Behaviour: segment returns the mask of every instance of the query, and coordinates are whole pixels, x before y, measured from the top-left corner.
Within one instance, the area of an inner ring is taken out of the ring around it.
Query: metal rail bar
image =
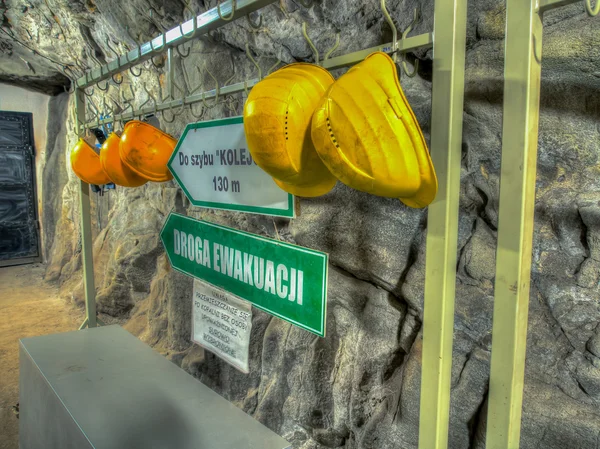
[[[100,67],[95,68],[76,81],[76,88],[86,88],[149,59],[149,58],[165,51],[169,48],[176,46],[230,23],[230,21],[222,19],[219,15],[217,6],[196,17],[197,23],[197,31],[195,35],[188,37],[184,34],[191,34],[193,30],[193,19],[175,27],[133,50]],[[277,0],[235,0],[235,8],[233,14],[233,20],[245,16],[250,13],[275,2]],[[221,13],[226,18],[231,15],[234,0],[226,0],[220,5]]]
[[[428,208],[424,297],[423,338],[419,438],[418,448],[423,449],[446,449],[448,444],[448,433],[451,375],[458,232],[458,218],[460,187],[466,39],[467,0],[436,0],[435,5],[434,20],[433,71],[431,133],[431,157],[437,173],[439,188],[436,198]]]
[[[542,13],[549,10],[565,6],[575,3],[581,3],[583,0],[539,0],[538,13]]]
[[[139,116],[148,115],[153,113],[176,108],[182,106],[182,102],[185,106],[200,102],[204,94],[205,101],[217,97],[216,89],[207,91],[182,98],[158,104],[155,106],[146,107],[138,109],[121,114],[115,114],[114,117],[90,121],[85,124],[85,128],[93,128],[116,121],[130,120]],[[259,79],[253,79],[246,82],[237,83],[219,88],[219,96],[223,96],[236,93],[242,92],[246,89],[249,90],[258,83]]]
[[[134,110],[123,114],[117,114],[113,117],[99,120],[96,120],[86,123],[85,127],[90,128],[116,121],[129,120],[135,117],[149,114],[179,107],[183,104],[190,105],[198,102],[216,97],[216,89],[212,89],[207,91],[162,103],[158,105]],[[392,43],[387,43],[380,46],[354,52],[336,57],[323,61],[322,66],[327,69],[332,70],[353,65],[363,60],[370,54],[377,51],[382,51],[390,54],[392,51]],[[425,33],[407,39],[398,41],[398,47],[400,52],[404,52],[417,49],[431,48],[433,45],[433,33]],[[249,90],[259,81],[258,78],[226,86],[219,88],[219,95],[228,95]],[[169,68],[169,92],[172,92],[172,70]]]
[[[328,59],[323,61],[321,65],[327,69],[332,70],[353,65],[365,59],[371,53],[379,51],[391,54],[393,50],[391,42],[382,45]],[[418,49],[425,49],[433,47],[433,33],[425,33],[423,34],[407,38],[398,41],[397,46],[400,53]]]
[[[499,213],[493,321],[490,384],[486,444],[487,449],[515,449],[519,448],[526,347],[535,198],[541,68],[541,53],[543,28],[542,19],[536,8],[537,0],[507,0],[505,53],[503,123]]]

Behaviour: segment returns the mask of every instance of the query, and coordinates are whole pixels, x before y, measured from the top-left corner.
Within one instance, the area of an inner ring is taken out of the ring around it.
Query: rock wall
[[[113,191],[93,200],[95,274],[99,312],[116,320],[238,406],[292,442],[294,449],[357,448],[417,448],[420,384],[426,211],[409,209],[397,200],[370,196],[339,184],[325,197],[300,200],[301,215],[293,221],[193,208],[173,182]],[[596,448],[600,446],[600,179],[600,115],[600,21],[586,17],[582,5],[578,4],[547,13],[545,25],[535,230],[521,448]],[[208,352],[190,344],[191,280],[170,269],[157,233],[170,210],[328,252],[331,264],[326,338],[321,339],[255,309],[251,341],[250,374],[242,374]],[[504,4],[493,0],[474,0],[469,3],[468,38],[455,325],[450,436],[450,448],[484,448],[490,358],[502,119]],[[256,70],[243,53],[247,41],[265,72],[277,61],[310,61],[313,56],[300,31],[305,20],[317,47],[323,51],[333,45],[335,32],[340,32],[339,55],[389,41],[390,31],[375,0],[324,0],[307,9],[290,0],[261,9],[263,26],[256,31],[241,19],[191,44],[189,58],[176,57],[176,80],[180,87],[214,89],[214,82],[205,67],[223,84],[256,77]],[[94,66],[89,54],[102,61],[114,59],[106,39],[121,51],[182,20],[183,6],[180,2],[47,0],[47,4],[59,17],[67,37],[56,39],[40,24],[39,53],[74,64]],[[64,297],[82,304],[78,193],[76,178],[65,162],[75,140],[73,125],[59,99],[52,102],[57,111],[51,165],[60,169],[44,175],[44,183],[63,195],[45,199],[56,228],[43,230],[53,244],[46,279],[60,283]],[[156,57],[157,69],[146,63],[139,79],[126,72],[120,89],[112,83],[106,95],[96,88],[90,97],[98,107],[104,94],[122,104],[121,92],[137,106],[148,99],[143,85],[155,96],[166,97],[163,61]],[[400,81],[428,140],[430,132],[431,52],[419,52],[419,76]],[[421,19],[414,33],[433,29],[433,0],[391,1],[387,5],[401,31],[411,22],[413,7],[420,6]],[[47,6],[40,2],[23,3],[9,0],[8,17],[15,33],[23,26],[36,27],[28,19]],[[235,95],[212,107],[193,107],[203,120],[240,114],[245,95]],[[178,137],[187,122],[196,121],[187,110],[166,112],[160,117],[165,130]],[[193,2],[196,13],[216,4]],[[156,13],[144,19],[152,5]]]

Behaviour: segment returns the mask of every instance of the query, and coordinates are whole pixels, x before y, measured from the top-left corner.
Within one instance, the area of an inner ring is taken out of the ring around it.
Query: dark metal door
[[[0,111],[0,266],[40,261],[39,236],[35,182],[35,162],[32,117],[32,113],[10,112]]]

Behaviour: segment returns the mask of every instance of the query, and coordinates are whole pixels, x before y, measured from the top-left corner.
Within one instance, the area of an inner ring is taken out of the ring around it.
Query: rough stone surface
[[[173,182],[113,191],[93,198],[92,210],[98,310],[127,322],[124,326],[260,421],[290,440],[295,449],[326,449],[417,448],[418,433],[427,212],[407,208],[399,201],[360,193],[340,184],[321,198],[300,199],[301,215],[293,221],[193,208]],[[600,149],[600,20],[588,18],[579,3],[547,13],[545,19],[535,229],[521,449],[597,448],[600,440],[600,204],[599,161]],[[483,448],[485,444],[497,232],[503,89],[504,3],[488,0],[469,1],[466,80],[451,409],[450,448]],[[170,268],[157,234],[170,210],[329,252],[330,266],[327,338],[321,339],[255,309],[250,350],[250,375],[242,374],[210,353],[190,344],[191,281]],[[176,83],[187,90],[215,88],[209,70],[222,84],[257,76],[256,67],[245,57],[244,46],[248,42],[265,73],[278,59],[287,62],[312,60],[312,53],[301,33],[302,21],[307,21],[310,35],[322,53],[333,45],[335,33],[340,32],[340,54],[390,41],[390,31],[375,0],[324,0],[307,9],[291,0],[283,0],[284,12],[278,3],[262,9],[263,27],[257,32],[241,19],[190,44],[190,57],[174,59]],[[182,20],[183,3],[153,0],[33,1],[7,0],[3,28],[24,39],[30,30],[36,52],[73,68],[89,67],[114,58],[106,40],[120,52],[156,35],[162,25],[169,27]],[[52,245],[46,279],[59,283],[64,297],[82,303],[78,182],[66,162],[75,138],[71,117],[66,124],[54,124],[43,191],[58,190],[56,196],[45,198],[48,222],[57,223],[54,230],[44,230]],[[111,82],[107,95],[97,88],[87,90],[97,108],[110,97],[126,108],[122,94],[136,106],[149,99],[143,85],[156,97],[166,98],[164,60],[155,58],[158,68],[145,64],[139,79],[126,72],[120,89]],[[402,77],[402,84],[428,141],[431,129],[431,51],[419,51],[419,77]],[[433,0],[388,1],[389,10],[401,31],[411,22],[413,7],[420,6],[421,17],[414,34],[433,29]],[[16,69],[15,57],[25,47],[0,34],[0,65],[18,82],[26,82],[26,65]],[[240,114],[244,95],[235,95],[210,108],[193,106],[203,120]],[[188,108],[164,113],[160,120],[165,130],[178,137],[193,118]],[[63,98],[51,102],[54,119],[64,121]],[[61,76],[51,64],[35,76],[38,81]],[[52,20],[51,9],[64,30],[36,18],[42,10]],[[196,13],[216,4],[192,2]]]
[[[48,121],[47,132],[47,142],[44,165],[41,182],[43,186],[42,210],[44,253],[46,258],[50,257],[58,222],[63,206],[62,192],[68,180],[67,172],[68,168],[65,157],[65,145],[66,121],[69,95],[63,94],[50,98],[48,116],[52,118]]]

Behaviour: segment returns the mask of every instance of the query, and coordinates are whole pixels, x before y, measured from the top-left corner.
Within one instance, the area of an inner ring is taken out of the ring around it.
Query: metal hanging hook
[[[99,114],[97,109],[95,105],[92,101],[91,99],[87,102],[88,107],[87,109],[95,119],[99,120]]]
[[[312,50],[315,58],[315,64],[321,65],[320,55],[318,50],[308,35],[307,30],[307,26],[306,22],[303,22],[302,27],[302,32],[305,39]],[[336,33],[336,41],[334,45],[327,51],[323,60],[324,61],[328,59],[339,46],[340,41],[339,37],[339,33]]]
[[[99,82],[96,84],[99,89],[104,92],[106,92],[108,91],[110,86],[109,87],[109,82],[110,81],[106,80],[105,84],[105,88],[101,87],[100,82]]]
[[[139,109],[141,109],[145,106],[152,101],[152,96],[148,90],[147,86],[146,88],[146,83],[144,83],[143,86],[145,91],[148,96],[148,98],[140,105]]]
[[[189,107],[190,113],[193,117],[197,119],[201,119],[203,117],[206,110],[206,108],[202,108],[200,113],[198,114],[194,112],[194,104],[196,103],[189,103]]]
[[[205,108],[211,108],[218,104],[219,97],[220,93],[220,89],[218,81],[216,77],[212,74],[208,68],[204,64],[204,69],[214,81],[215,83],[215,98],[212,104],[207,104],[205,96],[206,92],[204,90],[202,93],[202,101]],[[197,69],[201,75],[201,71],[197,66]]]
[[[152,101],[154,105],[154,114],[156,114],[157,110],[157,103],[156,99],[152,93],[151,93],[147,87],[146,83],[143,83],[143,88],[147,95],[148,95],[148,99],[140,106],[140,109],[145,106],[148,102]]]
[[[231,77],[230,77],[224,82],[224,86],[228,86],[230,82],[234,79],[236,75],[235,70],[235,65],[234,67],[234,72]]]
[[[336,33],[336,41],[334,45],[327,51],[324,57],[324,61],[328,60],[331,55],[332,54],[336,51],[339,46],[340,42],[340,34],[338,33]]]
[[[245,46],[246,50],[246,54],[247,56],[258,70],[258,76],[259,82],[262,78],[262,70],[260,66],[256,60],[252,57],[249,47],[248,43],[247,42]]]
[[[187,52],[184,54],[180,51],[179,47],[183,45],[182,43],[181,45],[179,45],[175,46],[175,49],[179,56],[183,59],[187,58],[190,54],[191,50],[191,46],[187,48]]]
[[[114,104],[115,108],[113,108],[113,120],[115,124],[115,129],[117,122],[121,123],[121,128],[123,128],[123,119],[122,115],[123,109],[121,105],[116,102],[113,98],[109,96],[110,100]],[[117,116],[116,112],[117,108],[119,112],[119,119],[117,119]]]
[[[108,36],[107,36],[106,40],[106,44],[109,49],[114,53],[116,59],[118,60],[119,58],[119,54],[115,49],[110,43],[110,40]]]
[[[121,85],[123,83],[124,79],[123,75],[122,74],[118,74],[120,75],[120,81],[116,81],[118,80],[115,78],[117,74],[113,74],[111,77],[112,81],[117,85]]]
[[[105,97],[103,97],[102,100],[102,109],[104,114],[104,118],[108,117],[112,117],[114,123],[114,110],[107,105]],[[109,111],[109,115],[106,115],[106,111],[108,110]],[[114,126],[113,129],[114,131]]]
[[[198,89],[202,87],[202,83],[193,89],[191,89],[191,83],[189,79],[189,75],[186,68],[184,62],[183,64],[183,60],[181,64],[184,77],[184,82],[188,91],[189,95],[194,94]],[[189,103],[190,114],[197,119],[201,119],[203,116],[207,108],[202,108],[199,114],[194,111],[194,103]]]
[[[127,99],[125,96],[123,91],[120,92],[120,96],[123,101],[127,106],[121,111],[121,116],[127,109],[131,108],[132,113],[132,115],[134,110],[131,101],[135,100],[135,94],[131,85],[129,85],[129,88],[132,95],[132,99]]]
[[[275,63],[268,69],[267,74],[268,75],[272,73],[279,65],[282,62],[278,56],[277,58],[277,62]]]
[[[319,64],[319,52],[318,50],[310,38],[307,33],[307,29],[306,22],[303,22],[302,27],[302,32],[305,39],[312,50],[315,58],[315,62],[318,66]]]
[[[141,76],[143,70],[144,69],[140,68],[138,73],[135,73],[134,69],[133,71],[133,67],[130,67],[129,70],[131,74],[132,75],[137,78]]]
[[[235,114],[237,107],[238,99],[235,98],[234,94],[229,94],[231,95],[226,95],[224,100],[223,102],[227,108],[231,113]],[[235,65],[233,65],[233,72],[232,76],[227,79],[224,83],[225,86],[229,85],[230,82],[234,79],[236,75],[235,70]]]
[[[258,14],[259,18],[258,23],[256,23],[252,22],[251,18],[249,13],[246,17],[248,23],[251,27],[252,28],[258,30],[261,28],[263,21],[263,19],[262,15]]]
[[[162,116],[162,118],[168,123],[173,123],[176,117],[177,117],[183,113],[185,104],[183,100],[182,99],[182,104],[178,112],[173,112],[172,105],[173,104],[169,104],[169,111],[172,115],[172,116],[171,120],[167,119],[164,110],[161,112]]]
[[[387,22],[392,30],[392,58],[395,64],[397,61],[397,49],[398,51],[397,44],[397,29],[387,9],[386,4],[386,0],[381,0],[380,5],[382,12]]]
[[[186,66],[182,60],[181,66],[184,77],[184,86],[189,95],[194,94],[198,89],[202,87],[202,83],[192,89],[190,80],[188,72]],[[199,114],[194,112],[193,103],[189,103],[189,107],[191,115],[197,119],[200,119],[204,114],[206,108],[203,108]],[[198,69],[198,70],[200,74],[200,70]]]
[[[184,2],[184,12],[183,10],[184,19],[185,21],[185,16],[186,12],[187,12],[191,13],[192,17],[192,23],[193,27],[191,33],[184,33],[182,26],[182,24],[179,25],[180,32],[182,36],[188,39],[192,38],[196,35],[197,31],[197,17],[193,10],[192,10],[190,6],[190,2],[188,1],[189,2]]]
[[[162,52],[166,44],[166,38],[164,32],[161,36],[162,38],[162,42],[160,46],[156,47],[154,47],[154,44],[152,39],[150,42],[151,48],[153,52],[158,52],[158,53]]]
[[[92,97],[94,94],[94,89],[92,86],[91,91],[91,93],[89,93],[85,90],[87,89],[83,89],[83,93],[88,97]]]
[[[134,59],[130,59],[129,56],[129,52],[125,53],[125,56],[128,63],[132,63],[135,62],[140,59],[141,55],[141,48],[139,45],[137,48],[137,55]]]
[[[592,7],[591,2],[593,0],[584,0],[584,2],[587,14],[591,17],[593,17],[597,16],[600,12],[600,0],[596,0],[596,3],[594,7]]]
[[[235,115],[237,113],[238,99],[237,99],[232,95],[228,96],[227,96],[223,103],[229,111],[230,113]]]
[[[220,0],[217,0],[217,11],[220,18],[225,21],[231,21],[234,17],[236,10],[236,0],[231,0],[231,12],[229,16],[223,16],[221,10],[220,4],[221,4]]]
[[[411,78],[417,75],[419,64],[419,59],[415,57],[415,61],[413,65],[413,72],[409,71],[406,62],[406,54],[403,54],[402,59],[402,68],[404,73],[410,78]],[[413,21],[411,23],[402,34],[402,40],[406,39],[408,34],[416,24],[419,18],[419,13],[417,8],[415,8],[414,11]]]
[[[154,56],[153,56],[149,59],[151,63],[156,69],[160,69],[163,67],[159,64],[155,63],[154,58]],[[164,66],[164,63],[163,64]]]
[[[123,92],[120,92],[120,97],[124,104],[126,105],[124,109],[123,107],[121,111],[121,116],[123,116],[125,112],[126,111],[131,108],[133,112],[133,107],[129,100],[125,97]]]
[[[289,11],[288,13],[286,6],[285,8],[284,0],[279,0],[279,2],[278,7],[285,16],[287,18],[289,18]]]
[[[230,110],[230,102],[235,101],[234,94],[229,94],[231,95],[225,95],[223,102]],[[224,86],[228,86],[231,81],[235,78],[235,65],[234,67],[234,72],[231,77],[230,77],[224,82]]]
[[[194,88],[192,90],[191,83],[187,69],[183,61],[181,63],[182,70],[184,77],[184,82],[185,88],[186,88],[189,95],[194,94],[201,86],[202,88],[202,84],[200,84]]]
[[[110,113],[111,118],[114,114],[114,110],[108,106],[106,102],[106,98],[104,96],[102,99],[103,109],[103,111],[106,111],[107,109],[111,112]]]
[[[88,47],[85,47],[85,51],[88,57],[94,61],[99,67],[100,65],[101,72],[102,74],[102,68],[103,64],[94,54]]]

